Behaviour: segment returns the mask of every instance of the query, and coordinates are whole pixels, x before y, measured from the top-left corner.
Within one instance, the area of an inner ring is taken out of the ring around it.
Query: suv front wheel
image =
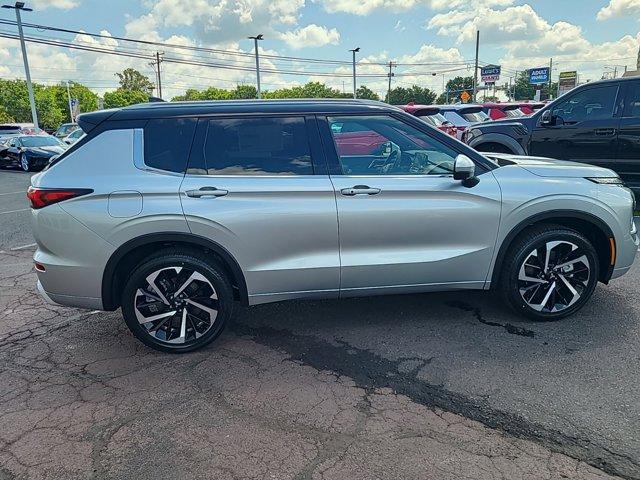
[[[517,311],[535,320],[542,321],[558,320],[570,315],[580,309],[592,295],[599,276],[597,253],[590,241],[578,232],[558,225],[543,225],[526,231],[517,238],[508,250],[501,277],[500,291],[507,303]]]
[[[122,295],[122,311],[126,324],[135,336],[149,347],[165,352],[184,353],[203,347],[213,341],[222,331],[232,312],[233,302],[232,288],[222,269],[214,263],[200,255],[181,250],[166,250],[145,259],[135,268],[125,286]]]

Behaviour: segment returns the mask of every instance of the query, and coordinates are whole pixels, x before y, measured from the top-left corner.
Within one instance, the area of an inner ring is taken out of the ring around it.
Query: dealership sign
[[[529,83],[533,85],[538,85],[545,84],[549,82],[550,75],[550,71],[549,67],[543,67],[541,68],[535,68],[529,70]]]
[[[494,83],[499,80],[501,72],[501,66],[489,65],[481,68],[481,80],[486,83]]]
[[[558,91],[558,95],[561,95],[569,91],[577,86],[577,71],[568,71],[566,72],[562,72],[559,74]]]

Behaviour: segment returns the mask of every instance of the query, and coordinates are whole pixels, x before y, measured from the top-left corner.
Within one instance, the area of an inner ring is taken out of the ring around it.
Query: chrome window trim
[[[159,174],[173,176],[178,176],[183,177],[184,173],[173,172],[159,169],[146,165],[144,161],[144,128],[133,128],[133,158],[135,167],[142,171]]]

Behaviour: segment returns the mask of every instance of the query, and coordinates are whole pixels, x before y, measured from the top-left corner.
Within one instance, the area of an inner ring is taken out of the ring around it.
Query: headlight
[[[598,184],[618,185],[620,186],[624,185],[624,184],[620,177],[587,177],[587,180],[591,181]]]

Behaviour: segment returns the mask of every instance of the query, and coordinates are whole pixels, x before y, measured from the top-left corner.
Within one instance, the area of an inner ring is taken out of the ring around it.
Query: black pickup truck
[[[581,85],[552,102],[531,116],[483,123],[474,125],[464,132],[462,140],[478,151],[538,156],[588,163],[609,168],[617,172],[626,184],[640,199],[640,76],[599,81]]]

